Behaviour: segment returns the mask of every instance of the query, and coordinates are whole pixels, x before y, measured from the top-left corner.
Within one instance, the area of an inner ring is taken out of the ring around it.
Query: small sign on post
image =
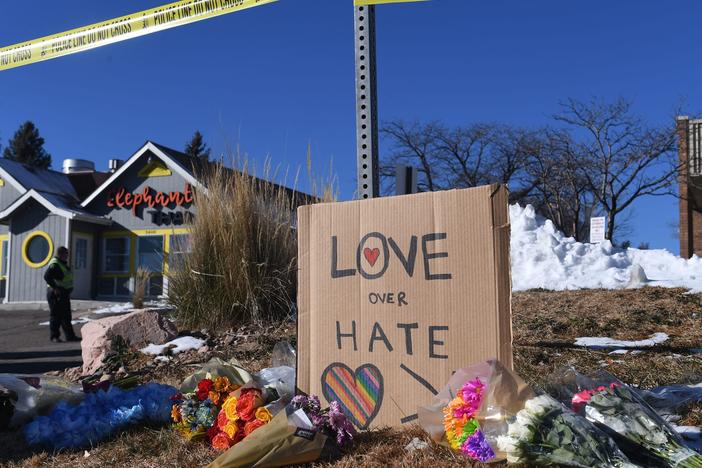
[[[590,243],[602,243],[605,239],[605,217],[590,217]]]
[[[403,195],[416,193],[418,192],[417,183],[417,179],[418,173],[417,168],[410,166],[398,165],[396,168],[396,195]]]

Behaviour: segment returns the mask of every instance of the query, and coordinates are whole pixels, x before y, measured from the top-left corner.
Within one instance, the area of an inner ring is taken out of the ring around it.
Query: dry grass
[[[145,298],[147,294],[147,290],[150,278],[151,278],[152,274],[147,268],[139,267],[134,276],[134,290],[132,296],[132,303],[137,310],[143,308]]]
[[[627,382],[647,388],[668,384],[702,382],[702,354],[690,353],[689,348],[702,348],[702,295],[690,295],[681,290],[657,288],[646,288],[641,290],[607,291],[598,290],[565,292],[532,291],[515,294],[513,300],[515,355],[515,366],[518,373],[531,383],[543,386],[552,371],[564,365],[574,365],[583,372],[605,368]],[[172,466],[185,467],[202,466],[215,458],[216,452],[202,444],[187,444],[169,429],[140,428],[123,433],[91,450],[86,459],[81,451],[52,454],[27,448],[18,433],[0,433],[0,465],[13,467],[36,466],[76,467],[91,466]],[[400,466],[473,466],[443,447],[431,443],[428,449],[410,452],[403,449],[414,436],[429,442],[421,430],[415,427],[402,431],[386,429],[370,431],[359,436],[355,447],[341,458],[330,462],[318,462],[313,466],[336,468]],[[222,357],[235,357],[253,370],[269,365],[272,348],[279,339],[295,340],[295,329],[293,323],[282,326],[269,327],[258,333],[251,327],[238,329],[237,340],[224,350]],[[664,331],[672,337],[665,345],[640,354],[610,355],[605,352],[572,348],[573,339],[580,336],[608,336],[621,339],[644,338],[657,331]],[[183,366],[179,369],[156,369],[151,378],[174,385],[191,370]],[[702,404],[694,403],[687,408],[678,424],[702,425]]]
[[[184,266],[169,273],[169,299],[177,307],[179,323],[188,328],[207,327],[213,329],[250,323],[263,323],[283,319],[290,314],[295,295],[297,243],[293,225],[297,196],[282,186],[268,183],[249,173],[245,163],[238,171],[229,170],[218,164],[202,175],[208,192],[196,192],[194,203],[198,211],[191,229],[191,253],[186,257]],[[263,178],[275,178],[267,165]]]

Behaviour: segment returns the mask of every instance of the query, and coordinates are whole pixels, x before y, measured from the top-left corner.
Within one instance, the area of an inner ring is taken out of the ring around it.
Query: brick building
[[[688,258],[695,254],[702,257],[702,119],[691,119],[686,116],[679,116],[677,120],[677,129],[679,144],[679,159],[682,167],[679,178],[680,210],[680,257]]]

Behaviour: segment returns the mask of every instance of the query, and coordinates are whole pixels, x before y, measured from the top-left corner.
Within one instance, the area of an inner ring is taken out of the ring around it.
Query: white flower
[[[514,454],[518,453],[518,447],[517,445],[519,441],[513,437],[500,435],[496,437],[498,447],[500,451],[510,454]]]
[[[525,409],[530,413],[535,416],[540,416],[549,410],[557,407],[557,402],[547,395],[543,395],[536,397],[529,400],[525,403]]]
[[[518,440],[527,441],[531,441],[534,435],[532,431],[532,426],[528,426],[517,423],[513,423],[508,426],[508,436]]]
[[[516,423],[523,426],[529,426],[534,425],[536,421],[532,414],[525,410],[520,410],[516,416]]]

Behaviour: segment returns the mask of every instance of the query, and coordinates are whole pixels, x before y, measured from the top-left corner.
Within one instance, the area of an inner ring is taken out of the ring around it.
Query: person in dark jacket
[[[63,342],[60,338],[60,329],[62,328],[67,341],[80,341],[81,339],[76,336],[71,323],[72,319],[70,297],[73,287],[73,274],[67,263],[69,253],[66,247],[61,246],[57,250],[56,256],[50,261],[49,266],[44,274],[44,278],[48,286],[47,296],[50,312],[50,340],[53,342]]]

